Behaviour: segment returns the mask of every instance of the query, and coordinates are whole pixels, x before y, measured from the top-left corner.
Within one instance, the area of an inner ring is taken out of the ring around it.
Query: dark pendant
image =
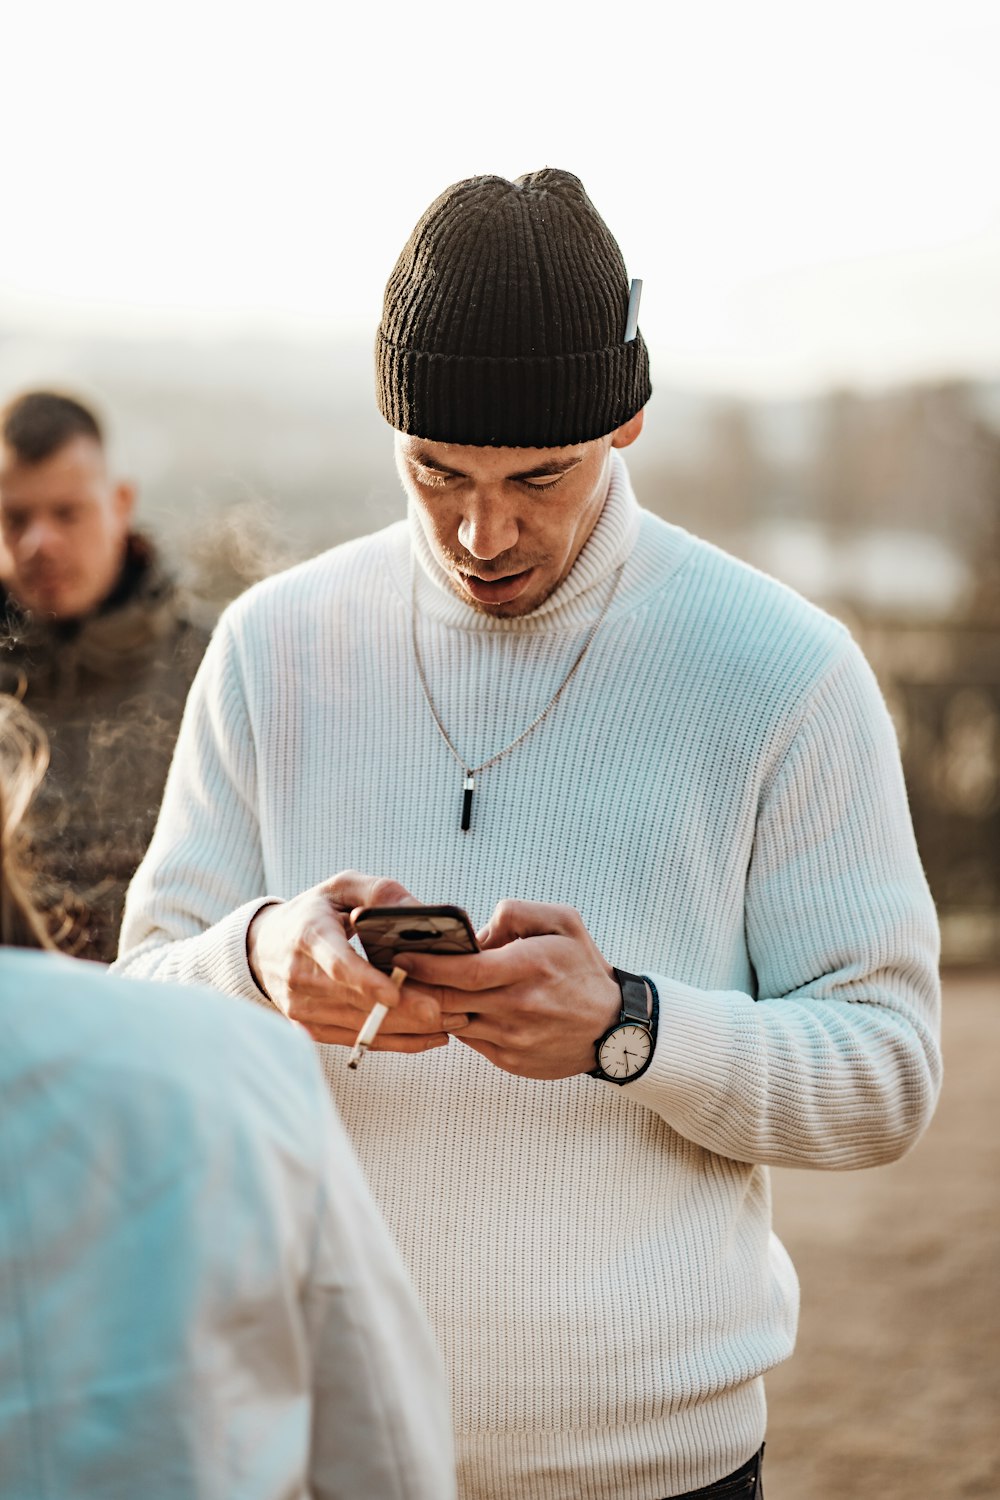
[[[474,784],[474,777],[470,774],[465,777],[463,796],[461,824],[462,831],[469,832],[471,825],[471,813]]]

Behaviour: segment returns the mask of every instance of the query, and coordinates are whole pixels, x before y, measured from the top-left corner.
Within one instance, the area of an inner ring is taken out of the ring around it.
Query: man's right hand
[[[352,948],[350,913],[359,906],[405,904],[415,899],[397,882],[346,870],[286,902],[268,904],[257,912],[247,932],[247,956],[257,987],[291,1020],[303,1026],[317,1042],[353,1046],[363,1022],[376,1001],[391,1007],[371,1049],[417,1053],[448,1043],[437,1005],[425,996],[414,1000]]]

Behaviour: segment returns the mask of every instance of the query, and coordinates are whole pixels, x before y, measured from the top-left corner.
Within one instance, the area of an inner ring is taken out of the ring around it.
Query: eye
[[[422,466],[416,466],[414,470],[416,481],[425,488],[440,489],[445,487],[454,476],[443,472],[426,468]]]
[[[539,476],[532,478],[515,481],[524,488],[531,490],[547,490],[555,487],[566,478],[566,472],[556,474]]]

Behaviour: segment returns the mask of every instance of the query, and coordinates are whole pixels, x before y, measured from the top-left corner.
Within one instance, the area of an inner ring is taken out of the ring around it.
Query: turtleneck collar
[[[577,627],[590,622],[602,604],[605,589],[616,569],[629,558],[638,537],[641,515],[623,459],[617,450],[611,449],[609,490],[601,514],[565,580],[547,599],[527,615],[509,618],[496,618],[474,610],[453,592],[447,574],[433,554],[414,504],[408,506],[408,520],[413,553],[417,564],[417,602],[421,613],[444,624],[470,630],[527,632]]]

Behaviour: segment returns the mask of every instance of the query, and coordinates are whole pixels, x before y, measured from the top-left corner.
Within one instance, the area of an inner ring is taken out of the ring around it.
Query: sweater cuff
[[[674,1129],[691,1139],[701,1139],[717,1120],[734,1090],[744,1099],[754,1096],[762,1086],[760,1050],[754,1023],[754,999],[741,991],[708,991],[682,984],[661,974],[650,974],[659,994],[659,1022],[652,1061],[641,1077],[621,1090],[627,1097],[656,1111]]]
[[[249,962],[247,943],[249,927],[256,914],[266,906],[280,903],[280,898],[267,896],[244,904],[219,922],[213,929],[215,937],[215,953],[212,968],[212,984],[228,993],[251,1000],[272,1011],[278,1009],[256,983]]]

